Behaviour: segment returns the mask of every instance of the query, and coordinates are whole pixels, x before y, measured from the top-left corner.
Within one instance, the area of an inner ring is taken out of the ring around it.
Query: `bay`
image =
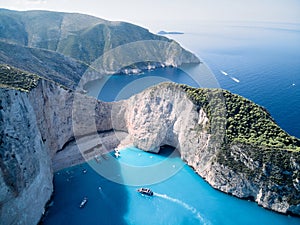
[[[116,225],[120,224],[137,225],[175,225],[179,224],[194,225],[204,224],[209,225],[254,225],[266,224],[279,225],[299,225],[300,218],[282,215],[259,207],[256,203],[235,198],[214,189],[202,179],[180,159],[179,153],[171,154],[174,150],[170,148],[163,151],[158,155],[145,152],[133,147],[129,147],[120,151],[121,156],[117,159],[110,154],[98,164],[95,160],[57,172],[54,177],[54,186],[55,190],[53,202],[44,221],[46,225],[56,225],[71,224],[78,225],[83,224]],[[147,187],[154,191],[154,196],[146,196],[137,192],[138,187]],[[159,176],[163,173],[163,181],[140,171],[145,168]],[[85,196],[89,200],[83,208],[79,207],[81,201]],[[100,168],[114,171],[109,175]],[[169,172],[165,173],[162,169],[162,164],[165,169],[169,168]],[[128,174],[128,166],[132,167]],[[105,168],[101,166],[105,162]]]
[[[134,148],[126,148],[121,151],[121,157],[117,159],[110,155],[107,161],[100,166],[94,161],[60,171],[54,175],[54,188],[53,204],[49,209],[43,224],[159,224],[203,224],[224,225],[257,224],[292,225],[300,224],[300,218],[282,215],[261,208],[255,203],[238,199],[215,190],[210,186],[191,169],[181,161],[178,154],[173,157],[169,157],[169,150],[158,155],[144,152]],[[221,87],[248,98],[265,107],[272,115],[282,128],[291,134],[300,137],[299,127],[300,103],[300,30],[298,24],[225,24],[204,24],[197,26],[181,35],[167,35],[198,55],[204,63],[192,68],[164,68],[146,71],[142,74],[129,76],[119,75],[109,77],[105,80],[89,83],[86,87],[91,95],[95,96],[104,101],[114,101],[127,98],[154,84],[167,81],[182,83],[197,87]],[[140,195],[136,189],[142,186],[150,187],[154,192],[154,197]],[[81,201],[86,195],[89,199],[85,207],[81,209],[79,205]],[[109,176],[102,171],[113,169]],[[168,171],[160,174],[159,171]],[[143,167],[145,174],[141,173]],[[111,165],[106,167],[102,165]]]

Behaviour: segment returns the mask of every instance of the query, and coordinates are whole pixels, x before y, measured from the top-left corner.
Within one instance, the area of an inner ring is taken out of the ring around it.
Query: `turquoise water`
[[[134,148],[126,148],[121,153],[121,157],[117,161],[111,154],[99,164],[93,160],[89,163],[66,169],[55,174],[54,179],[55,192],[53,205],[49,210],[43,224],[103,224],[107,225],[130,224],[147,225],[158,224],[169,224],[173,225],[182,224],[245,225],[262,224],[287,225],[300,224],[300,218],[285,216],[263,209],[254,203],[229,196],[213,189],[180,160],[177,153],[169,156],[171,150],[164,150],[161,155],[146,153]],[[184,71],[174,68],[164,68],[152,71],[147,71],[143,74],[136,76],[118,76],[110,77],[106,82],[100,81],[91,83],[87,86],[90,94],[96,96],[105,101],[112,101],[126,98],[154,84],[165,81],[171,81],[188,84],[194,86],[208,86],[212,84],[242,95],[267,108],[278,123],[291,134],[300,137],[300,106],[300,26],[287,24],[266,24],[271,27],[253,25],[249,26],[223,25],[218,24],[210,26],[193,27],[193,31],[187,32],[183,35],[169,35],[202,58],[216,80],[210,83],[198,74],[200,84],[191,73],[199,70],[193,69]],[[143,196],[135,191],[140,186],[150,187],[155,193],[153,197]],[[85,207],[80,210],[79,205],[85,195],[89,200]],[[103,91],[99,93],[99,87],[104,84]],[[229,74],[224,75],[221,70]]]
[[[237,199],[213,189],[190,168],[181,161],[178,153],[170,155],[173,150],[169,148],[164,150],[161,155],[147,153],[135,148],[126,148],[121,151],[121,157],[117,159],[110,155],[98,163],[93,160],[88,163],[66,169],[56,173],[54,178],[55,192],[53,205],[49,210],[44,224],[54,225],[71,224],[107,224],[162,225],[174,225],[181,224],[192,225],[205,224],[256,225],[261,224],[284,225],[299,225],[300,219],[282,215],[264,209],[251,202]],[[152,177],[140,172],[145,167],[163,175],[166,179],[155,183]],[[106,170],[114,170],[110,177],[105,178],[92,168],[97,168],[100,172],[102,163],[106,164]],[[142,195],[135,190],[140,187],[149,187],[154,193],[153,197]],[[163,163],[165,168],[171,168],[178,171],[175,175],[156,170]],[[119,182],[132,183],[132,177],[140,181],[140,185],[124,185],[111,181],[117,177]],[[88,197],[88,201],[84,208],[79,209],[79,205],[84,196]],[[126,171],[129,165],[133,167],[130,175]],[[87,172],[83,173],[85,168]]]

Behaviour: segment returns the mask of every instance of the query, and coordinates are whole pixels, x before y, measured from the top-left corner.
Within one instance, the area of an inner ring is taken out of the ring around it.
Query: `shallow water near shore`
[[[164,150],[161,154],[153,154],[142,151],[136,148],[126,148],[121,151],[121,157],[117,159],[110,153],[107,157],[98,163],[94,160],[84,164],[65,169],[54,174],[54,183],[55,191],[52,205],[49,209],[48,213],[43,224],[55,225],[66,224],[135,224],[141,225],[190,224],[223,224],[227,225],[254,224],[268,224],[272,221],[272,225],[296,225],[300,224],[300,218],[281,215],[264,209],[256,205],[256,203],[238,199],[213,189],[188,166],[181,160],[179,154],[174,154],[170,157],[173,149],[169,148]],[[146,177],[138,171],[143,167],[157,166],[161,164],[168,170],[168,168],[180,167],[176,174],[165,174],[166,179],[157,183],[153,183],[153,177]],[[112,177],[106,178],[96,172],[91,168],[105,162],[113,165],[107,169],[114,168],[114,176],[120,176],[124,183],[129,183],[132,176],[142,180],[140,185],[124,185],[111,181]],[[139,193],[135,190],[141,186],[151,188],[155,196],[147,196]],[[130,174],[125,174],[124,170],[129,164],[136,170]],[[85,195],[89,200],[83,208],[78,208]]]

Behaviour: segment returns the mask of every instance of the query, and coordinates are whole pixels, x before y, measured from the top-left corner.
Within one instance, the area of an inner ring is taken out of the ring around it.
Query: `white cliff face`
[[[140,94],[134,96],[128,100],[118,103],[112,107],[112,125],[115,130],[122,130],[128,132],[134,145],[146,151],[158,152],[160,146],[169,145],[179,149],[191,146],[199,146],[200,139],[194,138],[196,134],[196,126],[201,122],[205,127],[208,121],[204,118],[205,114],[202,110],[200,118],[194,105],[187,97],[187,95],[172,84],[165,83],[158,86],[150,88]],[[204,134],[201,138],[206,142],[210,135]],[[186,137],[188,133],[191,137]],[[194,141],[187,141],[191,139]]]
[[[107,131],[112,129],[110,119],[110,110],[111,104],[100,102],[93,98],[79,93],[64,89],[49,81],[41,80],[36,88],[29,93],[29,98],[36,114],[37,121],[43,140],[50,150],[50,154],[52,158],[56,152],[63,149],[64,145],[75,138],[85,135],[98,133],[96,131]]]
[[[208,133],[210,122],[203,108],[198,109],[190,100],[185,92],[183,91],[175,84],[165,83],[148,89],[140,94],[134,96],[128,100],[118,103],[114,111],[114,105],[112,108],[112,123],[114,129],[120,129],[128,132],[130,141],[137,147],[146,151],[158,152],[160,146],[167,145],[173,146],[180,151],[182,159],[186,161],[196,172],[215,188],[222,191],[233,195],[237,197],[255,200],[258,204],[264,207],[278,212],[285,213],[291,212],[299,215],[300,202],[299,181],[299,164],[300,154],[296,152],[277,150],[265,151],[262,149],[240,144],[238,145],[224,146],[223,140],[216,138],[213,133]],[[124,117],[126,126],[124,128],[124,122],[120,123],[117,121],[123,121]]]
[[[65,160],[63,154],[58,157],[53,157],[66,151],[83,140],[88,140],[88,152],[95,147],[100,149],[106,142],[110,149],[118,145],[133,144],[137,147],[146,151],[158,152],[160,146],[167,145],[173,146],[179,150],[182,158],[201,176],[215,188],[241,198],[249,198],[255,200],[259,205],[283,213],[291,212],[300,215],[300,172],[300,157],[298,152],[278,151],[263,152],[250,146],[233,144],[223,147],[223,141],[216,138],[210,130],[210,121],[204,109],[195,105],[178,85],[169,83],[164,83],[148,89],[141,93],[123,101],[112,103],[106,103],[98,101],[93,98],[66,90],[50,82],[41,80],[35,89],[31,90],[28,94],[17,91],[1,89],[0,119],[1,125],[1,155],[4,159],[0,166],[0,200],[3,205],[0,217],[13,224],[12,219],[17,218],[20,224],[34,224],[39,220],[44,206],[52,191],[51,159]],[[108,143],[109,135],[114,132],[113,142]],[[99,143],[95,138],[89,139],[88,135],[105,140]],[[63,162],[64,167],[75,163]],[[15,217],[9,217],[10,213],[14,213]],[[101,138],[97,132],[103,132]],[[29,212],[24,216],[24,211]],[[81,154],[72,150],[76,154]]]
[[[158,152],[161,145],[170,145],[180,149],[182,142],[185,138],[185,134],[190,129],[194,129],[194,120],[197,120],[197,114],[194,109],[195,107],[193,103],[189,100],[183,91],[174,91],[174,86],[166,84],[165,86],[160,86],[157,88],[152,88],[142,93],[131,98],[127,103],[131,107],[126,110],[125,117],[128,133],[132,136],[133,144],[142,149],[147,151]]]
[[[67,143],[72,141],[76,136],[97,135],[97,131],[109,131],[112,129],[110,119],[110,103],[103,103],[98,101],[93,98],[66,90],[49,81],[40,80],[37,87],[32,90],[28,93],[9,89],[0,89],[0,180],[0,214],[1,224],[16,224],[25,225],[38,223],[44,211],[45,204],[49,200],[53,190],[53,184],[52,159],[56,152],[64,148]],[[104,143],[111,147],[117,146],[119,142],[115,137],[113,142],[107,141],[106,135],[102,134]],[[73,162],[67,163],[65,165],[69,165]]]
[[[278,212],[285,213],[290,212],[299,215],[299,200],[300,194],[299,189],[295,186],[295,182],[300,183],[294,179],[299,176],[299,170],[296,168],[299,167],[299,152],[294,152],[276,149],[272,151],[261,148],[254,148],[250,146],[239,144],[234,144],[219,152],[216,158],[217,163],[212,168],[210,172],[211,174],[207,176],[207,181],[214,187],[225,192],[241,198],[249,198],[256,201],[260,205],[264,207]],[[291,163],[296,161],[298,163]]]
[[[48,82],[44,80],[40,80],[38,86],[32,90],[29,94],[29,98],[32,105],[36,114],[37,122],[40,131],[44,142],[49,148],[51,156],[65,144],[72,136],[72,113],[71,115],[73,95],[65,89],[57,87],[54,83]]]
[[[0,103],[1,107],[0,114],[0,133],[1,137],[0,144],[0,153],[1,157],[0,164],[0,212],[1,224],[36,224],[39,220],[43,213],[45,204],[50,197],[53,189],[52,180],[51,161],[41,137],[39,130],[37,126],[35,114],[26,93],[5,89],[0,89]]]
[[[146,151],[159,152],[159,148],[164,145],[168,145],[172,146],[180,151],[182,159],[186,161],[191,166],[202,176],[208,173],[216,153],[218,144],[211,144],[211,134],[208,134],[209,120],[206,114],[202,108],[198,109],[183,90],[176,85],[171,83],[164,83],[148,89],[141,93],[136,95],[125,101],[117,103],[117,106],[112,106],[112,124],[114,129],[127,131],[130,137],[132,144],[141,149]],[[123,113],[125,118],[126,128],[119,126],[119,118],[123,116],[119,112]]]

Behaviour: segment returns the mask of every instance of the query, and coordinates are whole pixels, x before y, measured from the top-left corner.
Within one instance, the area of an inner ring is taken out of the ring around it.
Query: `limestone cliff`
[[[47,81],[33,74],[30,74],[7,65],[0,65],[1,82],[0,87],[0,224],[37,224],[41,217],[46,203],[49,199],[53,191],[52,176],[52,158],[56,152],[64,148],[65,145],[75,138],[72,125],[72,114],[74,98],[79,105],[73,109],[81,113],[78,119],[78,124],[82,125],[80,131],[79,136],[88,135],[92,133],[91,128],[84,118],[98,109],[96,118],[101,117],[101,108],[106,112],[110,104],[102,103],[97,101],[93,98],[80,94],[75,99],[75,93],[56,84],[52,81]],[[101,131],[111,130],[109,115],[102,120],[98,119],[97,126],[94,132]]]
[[[285,137],[281,145],[265,135],[264,142],[257,144],[254,135],[251,143],[239,137],[230,141],[229,129],[230,123],[230,112],[227,100],[228,96],[233,99],[237,97],[224,91],[226,98],[221,95],[216,97],[215,93],[224,93],[206,90],[207,96],[196,95],[207,100],[197,104],[186,89],[174,84],[166,83],[149,89],[131,98],[123,103],[126,127],[134,145],[146,151],[158,152],[160,146],[171,145],[179,150],[183,159],[201,176],[207,180],[214,188],[241,198],[245,198],[254,200],[263,207],[282,213],[291,213],[300,215],[300,176],[299,169],[300,163],[299,140],[289,136],[285,132],[278,128],[278,135]],[[265,110],[254,104],[252,110],[259,110],[261,118],[265,115],[271,122],[267,125],[276,131],[277,125],[272,122]],[[120,129],[117,115],[112,122],[115,129]],[[271,135],[266,130],[267,126],[256,132]],[[251,103],[243,99],[237,107],[241,106],[244,101]],[[122,111],[118,106],[115,111],[118,112]],[[220,110],[217,105],[222,107],[224,111]],[[236,130],[240,126],[237,121]],[[255,127],[255,121],[250,125]],[[239,114],[238,107],[235,113]],[[204,102],[207,101],[209,105]]]
[[[79,137],[87,135],[92,135],[102,131],[109,131],[112,129],[110,115],[111,103],[100,102],[93,98],[58,86],[55,83],[40,79],[38,86],[29,92],[28,96],[36,114],[37,122],[43,140],[50,150],[50,156],[52,157],[58,151],[62,150],[67,143],[71,141],[76,137]]]
[[[83,155],[107,150],[120,144],[132,143],[136,146],[146,151],[158,152],[160,146],[171,145],[179,150],[182,158],[215,188],[238,197],[252,199],[262,206],[279,212],[300,215],[300,167],[299,140],[288,135],[277,126],[265,110],[250,102],[227,92],[201,89],[193,89],[171,83],[165,83],[150,88],[126,100],[113,103],[104,103],[82,94],[61,87],[52,82],[37,78],[33,76],[30,89],[24,91],[1,89],[1,119],[1,139],[0,182],[1,220],[11,224],[16,217],[20,224],[34,224],[40,217],[44,206],[52,191],[51,160],[56,160],[56,156],[66,151],[70,145],[77,146]],[[245,120],[243,114],[256,111],[256,119],[250,116]],[[97,142],[84,142],[90,134]],[[113,143],[107,143],[110,133],[114,133]],[[273,140],[272,129],[280,139]],[[15,217],[8,216],[12,209]],[[63,165],[71,165],[71,161]],[[248,132],[253,136],[247,137]],[[230,113],[234,110],[235,114]]]
[[[43,142],[37,125],[34,111],[26,93],[16,90],[0,89],[0,218],[1,224],[36,224],[44,211],[44,206],[50,197],[53,189],[52,182],[52,178],[51,161],[46,147]]]

